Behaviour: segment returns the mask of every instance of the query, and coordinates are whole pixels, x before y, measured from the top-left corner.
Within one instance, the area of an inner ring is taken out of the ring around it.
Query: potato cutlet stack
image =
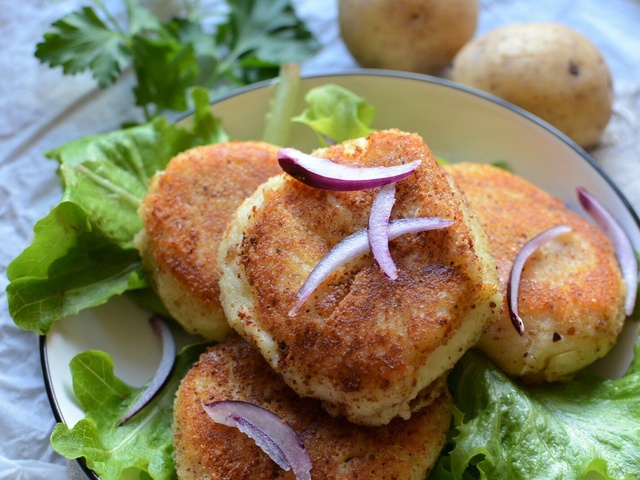
[[[337,163],[359,166],[390,166],[421,160],[421,165],[407,178],[397,183],[396,202],[390,218],[439,217],[454,221],[448,228],[404,235],[390,242],[390,250],[399,272],[396,281],[386,277],[369,253],[340,266],[311,296],[295,316],[288,315],[296,301],[296,293],[314,266],[343,238],[367,226],[375,190],[336,192],[312,188],[283,173],[267,181],[238,209],[220,245],[219,256],[221,302],[229,323],[244,337],[299,396],[319,399],[329,413],[363,425],[384,425],[396,417],[409,418],[414,411],[427,405],[440,390],[439,383],[467,349],[474,345],[492,321],[502,302],[496,268],[482,227],[452,179],[437,162],[420,136],[390,129],[314,152]]]
[[[219,300],[218,273],[216,267],[217,250],[222,235],[236,208],[265,180],[281,172],[277,162],[277,148],[269,144],[257,142],[227,142],[214,145],[193,148],[173,158],[165,170],[154,177],[139,210],[145,228],[135,240],[153,286],[171,315],[188,331],[208,339],[221,340],[230,330]]]
[[[358,166],[389,166],[420,160],[421,164],[411,176],[398,182],[391,220],[412,217],[439,217],[454,221],[445,229],[403,235],[390,242],[390,252],[398,268],[398,278],[390,281],[368,253],[347,262],[322,283],[293,315],[297,291],[320,260],[345,237],[366,227],[376,190],[337,192],[312,188],[283,173],[276,162],[276,147],[258,142],[231,142],[192,149],[172,159],[164,173],[156,175],[140,210],[145,227],[137,242],[153,285],[167,307],[186,330],[221,342],[207,350],[181,383],[174,406],[174,446],[178,478],[288,479],[295,475],[280,468],[244,432],[212,421],[202,404],[219,400],[237,400],[266,408],[288,422],[301,437],[313,463],[312,477],[328,479],[397,478],[424,479],[435,463],[444,444],[451,420],[451,400],[445,383],[446,373],[467,349],[477,344],[505,373],[533,382],[565,379],[610,350],[623,324],[625,289],[613,250],[603,232],[533,185],[508,172],[487,165],[463,164],[440,167],[420,137],[393,129],[313,152],[335,162]],[[526,322],[522,337],[512,327],[504,295],[512,261],[526,240],[558,223],[571,226],[571,231],[542,246],[527,262],[520,286],[520,311]]]
[[[557,225],[568,225],[572,230],[543,245],[525,264],[519,288],[519,311],[524,323],[524,333],[521,337],[512,326],[506,302],[500,311],[497,320],[477,345],[498,367],[511,376],[520,377],[530,383],[568,379],[578,371],[604,355],[610,350],[622,328],[625,317],[624,304],[626,291],[614,251],[603,231],[565,206],[562,202],[521,178],[502,169],[488,165],[463,163],[446,167],[463,191],[486,231],[499,270],[502,292],[506,292],[509,273],[515,257],[525,242],[541,232]]]
[[[292,474],[281,469],[244,434],[237,430],[214,422],[204,411],[203,402],[215,400],[238,400],[265,407],[290,423],[302,437],[313,462],[313,478],[341,479],[356,478],[424,478],[435,463],[444,444],[451,418],[451,400],[443,377],[430,389],[429,406],[415,413],[410,422],[397,418],[384,427],[361,427],[329,415],[316,400],[300,398],[248,343],[232,332],[227,339],[204,354],[182,382],[176,397],[174,412],[174,445],[177,471],[179,479],[200,478],[292,478]],[[228,335],[230,329],[217,301],[219,288],[214,254],[233,211],[261,182],[282,171],[276,162],[276,147],[256,142],[230,142],[188,150],[172,159],[165,171],[155,176],[140,211],[145,228],[136,240],[154,287],[172,314],[189,331],[211,339],[221,340]]]

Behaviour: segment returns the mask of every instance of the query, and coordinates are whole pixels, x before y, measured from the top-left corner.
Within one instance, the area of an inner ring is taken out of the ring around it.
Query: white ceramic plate
[[[297,112],[304,109],[303,94],[311,88],[327,83],[339,84],[363,97],[377,109],[375,128],[396,128],[421,134],[435,155],[453,161],[489,162],[506,161],[513,171],[560,198],[578,212],[575,187],[583,186],[612,211],[629,235],[636,249],[640,250],[640,221],[621,193],[583,150],[553,128],[518,108],[496,98],[435,78],[420,75],[380,71],[360,70],[341,74],[304,78]],[[40,344],[45,379],[55,417],[71,426],[83,416],[73,396],[68,364],[75,354],[88,349],[101,349],[113,356],[116,374],[132,385],[143,385],[153,374],[160,355],[158,343],[148,323],[148,314],[123,298],[118,298],[106,305],[56,323]],[[245,140],[261,138],[264,118],[273,90],[266,82],[239,91],[214,103],[212,112],[222,119],[224,128],[231,138]],[[632,345],[637,340],[636,326],[629,324],[615,350],[595,367],[599,372],[611,377],[620,376],[626,369],[632,356]],[[292,146],[305,150],[317,147],[317,138],[305,126],[295,125],[292,132]],[[98,478],[86,469],[89,477]]]

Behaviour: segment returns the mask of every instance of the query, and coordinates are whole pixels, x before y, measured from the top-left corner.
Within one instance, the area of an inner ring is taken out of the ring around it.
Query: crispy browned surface
[[[498,320],[479,343],[479,347],[501,368],[511,375],[524,377],[531,382],[564,379],[609,351],[622,327],[624,317],[623,308],[625,289],[614,252],[605,234],[591,223],[571,211],[560,201],[528,182],[504,170],[487,165],[460,164],[447,167],[464,192],[484,226],[499,270],[502,288],[504,292],[513,260],[524,243],[534,236],[555,225],[568,224],[573,231],[545,245],[529,259],[523,272],[519,295],[519,312],[525,323],[525,334],[520,338],[509,319],[506,301],[500,312]]]
[[[139,211],[146,230],[138,238],[138,245],[154,286],[172,315],[189,331],[210,338],[221,338],[229,329],[220,304],[216,256],[219,242],[230,218],[242,201],[253,192],[258,185],[281,171],[277,163],[277,147],[257,142],[228,142],[219,144],[194,148],[178,155],[170,161],[165,171],[155,176]]]
[[[456,221],[449,229],[402,236],[390,244],[400,274],[395,282],[386,278],[368,254],[351,261],[325,281],[294,318],[286,315],[295,303],[295,294],[316,263],[337,243],[352,233],[367,226],[371,204],[376,191],[328,192],[308,187],[286,176],[275,177],[239,209],[220,251],[222,301],[230,324],[262,352],[266,359],[300,395],[322,399],[328,411],[366,425],[384,424],[396,415],[410,416],[410,400],[453,365],[465,350],[475,343],[493,315],[491,311],[499,302],[497,277],[483,232],[446,172],[439,166],[420,137],[395,130],[374,133],[365,140],[332,147],[318,153],[337,162],[359,165],[392,165],[422,159],[422,164],[414,174],[397,184],[397,199],[391,218],[438,216]]]
[[[398,419],[384,427],[361,427],[329,416],[317,401],[299,398],[267,364],[259,354],[237,335],[231,334],[224,342],[209,349],[182,381],[174,407],[174,443],[178,477],[182,480],[220,479],[249,480],[294,479],[293,473],[282,470],[246,436],[237,429],[214,423],[203,410],[202,402],[221,400],[242,400],[264,407],[282,417],[300,434],[313,463],[312,476],[313,480],[328,479],[342,480],[357,479],[383,480],[388,479],[423,480],[437,459],[445,441],[450,421],[450,398],[445,386],[440,390],[437,399],[427,408],[416,414],[408,421]]]

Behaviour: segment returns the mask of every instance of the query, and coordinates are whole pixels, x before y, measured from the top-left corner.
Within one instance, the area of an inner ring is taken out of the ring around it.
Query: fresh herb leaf
[[[127,22],[129,26],[129,35],[131,36],[140,34],[153,33],[157,35],[163,33],[165,26],[151,11],[143,6],[139,0],[124,0],[127,11]],[[112,19],[111,22],[117,29],[123,30],[105,7],[102,0],[93,0],[93,2],[99,5],[106,17]]]
[[[204,30],[203,26],[195,20],[180,18],[174,18],[166,26],[178,43],[184,45],[192,45],[198,70],[198,77],[195,81],[197,85],[208,87],[215,87],[215,81],[210,80],[214,78],[214,73],[218,65],[222,59],[221,57],[224,52],[218,47],[215,36]]]
[[[185,111],[188,106],[188,91],[197,85],[218,93],[224,90],[277,76],[281,64],[302,62],[317,51],[319,44],[296,14],[290,0],[228,0],[223,20],[218,23],[213,31],[207,31],[201,22],[203,12],[189,12],[186,18],[175,18],[163,23],[137,0],[124,0],[127,12],[126,29],[117,21],[100,0],[93,0],[99,11],[89,7],[70,13],[54,23],[36,48],[35,56],[52,67],[61,66],[65,74],[75,74],[89,69],[101,88],[116,82],[125,69],[132,66],[136,79],[133,89],[137,105],[143,109],[148,120],[169,111]]]
[[[252,0],[229,0],[230,13],[227,22],[220,26],[216,37],[218,44],[225,45],[229,50],[215,72],[216,77],[225,77],[233,83],[240,85],[251,83],[263,79],[277,77],[279,65],[286,63],[300,63],[312,55],[318,48],[319,44],[303,23],[296,15],[290,0],[274,0],[270,1]]]
[[[133,240],[143,226],[137,212],[140,201],[146,192],[150,178],[178,153],[196,145],[227,138],[218,121],[211,113],[206,92],[196,88],[193,92],[194,108],[198,112],[189,128],[171,124],[162,117],[149,123],[100,135],[84,137],[51,151],[48,155],[60,162],[60,174],[64,190],[61,202],[35,226],[33,243],[11,262],[7,270],[10,283],[6,290],[10,314],[21,328],[45,334],[54,322],[61,318],[104,303],[111,297],[127,291],[146,288],[147,284]],[[149,305],[155,303],[146,296],[141,295]]]
[[[144,108],[148,119],[167,110],[183,111],[187,109],[187,100],[186,91],[194,85],[199,75],[199,68],[197,64],[193,44],[183,45],[174,40],[159,40],[140,37],[133,38],[134,68],[137,80],[137,84],[134,89],[136,104]],[[155,110],[151,111],[152,105]]]
[[[80,11],[70,13],[52,24],[50,32],[44,34],[44,41],[37,45],[35,54],[37,58],[53,67],[61,66],[65,74],[74,74],[90,69],[98,83],[101,87],[105,87],[115,82],[121,73],[131,63],[131,53],[126,44],[127,40],[123,33],[104,23],[91,7],[84,7]]]
[[[251,53],[265,61],[277,64],[302,62],[314,52],[317,45],[312,35],[301,20],[296,15],[290,0],[274,0],[269,2],[258,0],[232,0],[229,2],[231,9],[231,13],[229,22],[234,24],[236,35],[230,42],[233,51],[240,57]]]
[[[373,131],[370,126],[375,116],[375,109],[361,97],[350,91],[334,84],[327,84],[310,90],[304,98],[309,106],[301,115],[294,117],[292,121],[301,123],[310,127],[319,135],[321,142],[326,145],[328,140],[335,142],[341,142],[346,140],[365,136]]]
[[[450,377],[450,387],[459,411],[454,418],[455,429],[451,451],[441,459],[430,479],[460,478],[501,479],[529,479],[534,478],[577,479],[591,478],[596,473],[606,480],[640,478],[640,429],[640,347],[636,347],[636,359],[626,375],[619,379],[605,380],[585,372],[570,382],[526,388],[509,379],[476,351],[467,353],[454,369]]]
[[[124,470],[133,469],[147,474],[154,480],[175,479],[171,428],[173,401],[181,380],[205,348],[205,344],[194,344],[182,350],[178,356],[174,371],[168,383],[158,396],[133,418],[119,427],[118,421],[127,408],[144,389],[129,386],[114,375],[112,358],[102,351],[88,351],[78,354],[71,362],[73,390],[86,416],[70,428],[62,423],[57,424],[51,437],[51,443],[55,451],[70,459],[84,457],[87,466],[97,473],[102,480],[119,480]]]

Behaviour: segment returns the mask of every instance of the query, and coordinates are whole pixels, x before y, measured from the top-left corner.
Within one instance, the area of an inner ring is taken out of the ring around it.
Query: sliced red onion
[[[612,243],[616,253],[626,287],[627,293],[625,304],[625,312],[628,316],[632,315],[635,305],[638,286],[638,260],[635,254],[633,247],[629,238],[622,227],[610,212],[594,197],[581,186],[576,189],[580,203],[585,210],[605,233]]]
[[[149,320],[156,336],[160,339],[162,348],[161,359],[157,369],[153,377],[146,387],[137,399],[127,410],[117,424],[122,425],[145,407],[148,403],[152,401],[165,385],[170,376],[175,364],[177,350],[175,338],[169,326],[158,315],[152,315]]]
[[[368,229],[368,243],[373,256],[382,270],[390,279],[395,280],[397,277],[397,268],[390,254],[388,234],[390,214],[395,202],[395,184],[390,184],[382,187],[374,199],[370,213]]]
[[[349,261],[369,251],[368,229],[364,228],[347,237],[331,249],[328,253],[314,268],[296,295],[297,303],[289,312],[289,316],[294,316],[307,299],[320,284],[339,267]],[[454,221],[434,217],[430,218],[422,217],[399,219],[389,222],[388,231],[388,241],[392,240],[404,234],[444,228],[450,226]]]
[[[316,188],[335,191],[353,191],[374,188],[398,181],[410,175],[420,164],[420,160],[400,165],[384,167],[357,167],[339,164],[327,159],[307,154],[292,148],[281,148],[278,153],[278,160],[282,169],[287,173],[303,183]]]
[[[511,321],[516,330],[520,335],[524,335],[524,324],[518,312],[518,294],[522,271],[528,258],[544,244],[556,237],[572,230],[568,225],[558,225],[548,229],[527,241],[522,247],[515,257],[510,273],[507,285],[507,299],[508,309]]]
[[[285,421],[277,415],[262,407],[243,401],[216,401],[203,404],[205,411],[215,422],[236,428],[248,436],[277,464],[286,471],[292,470],[298,480],[311,480],[310,471],[312,467],[312,463],[300,437],[294,429]]]

